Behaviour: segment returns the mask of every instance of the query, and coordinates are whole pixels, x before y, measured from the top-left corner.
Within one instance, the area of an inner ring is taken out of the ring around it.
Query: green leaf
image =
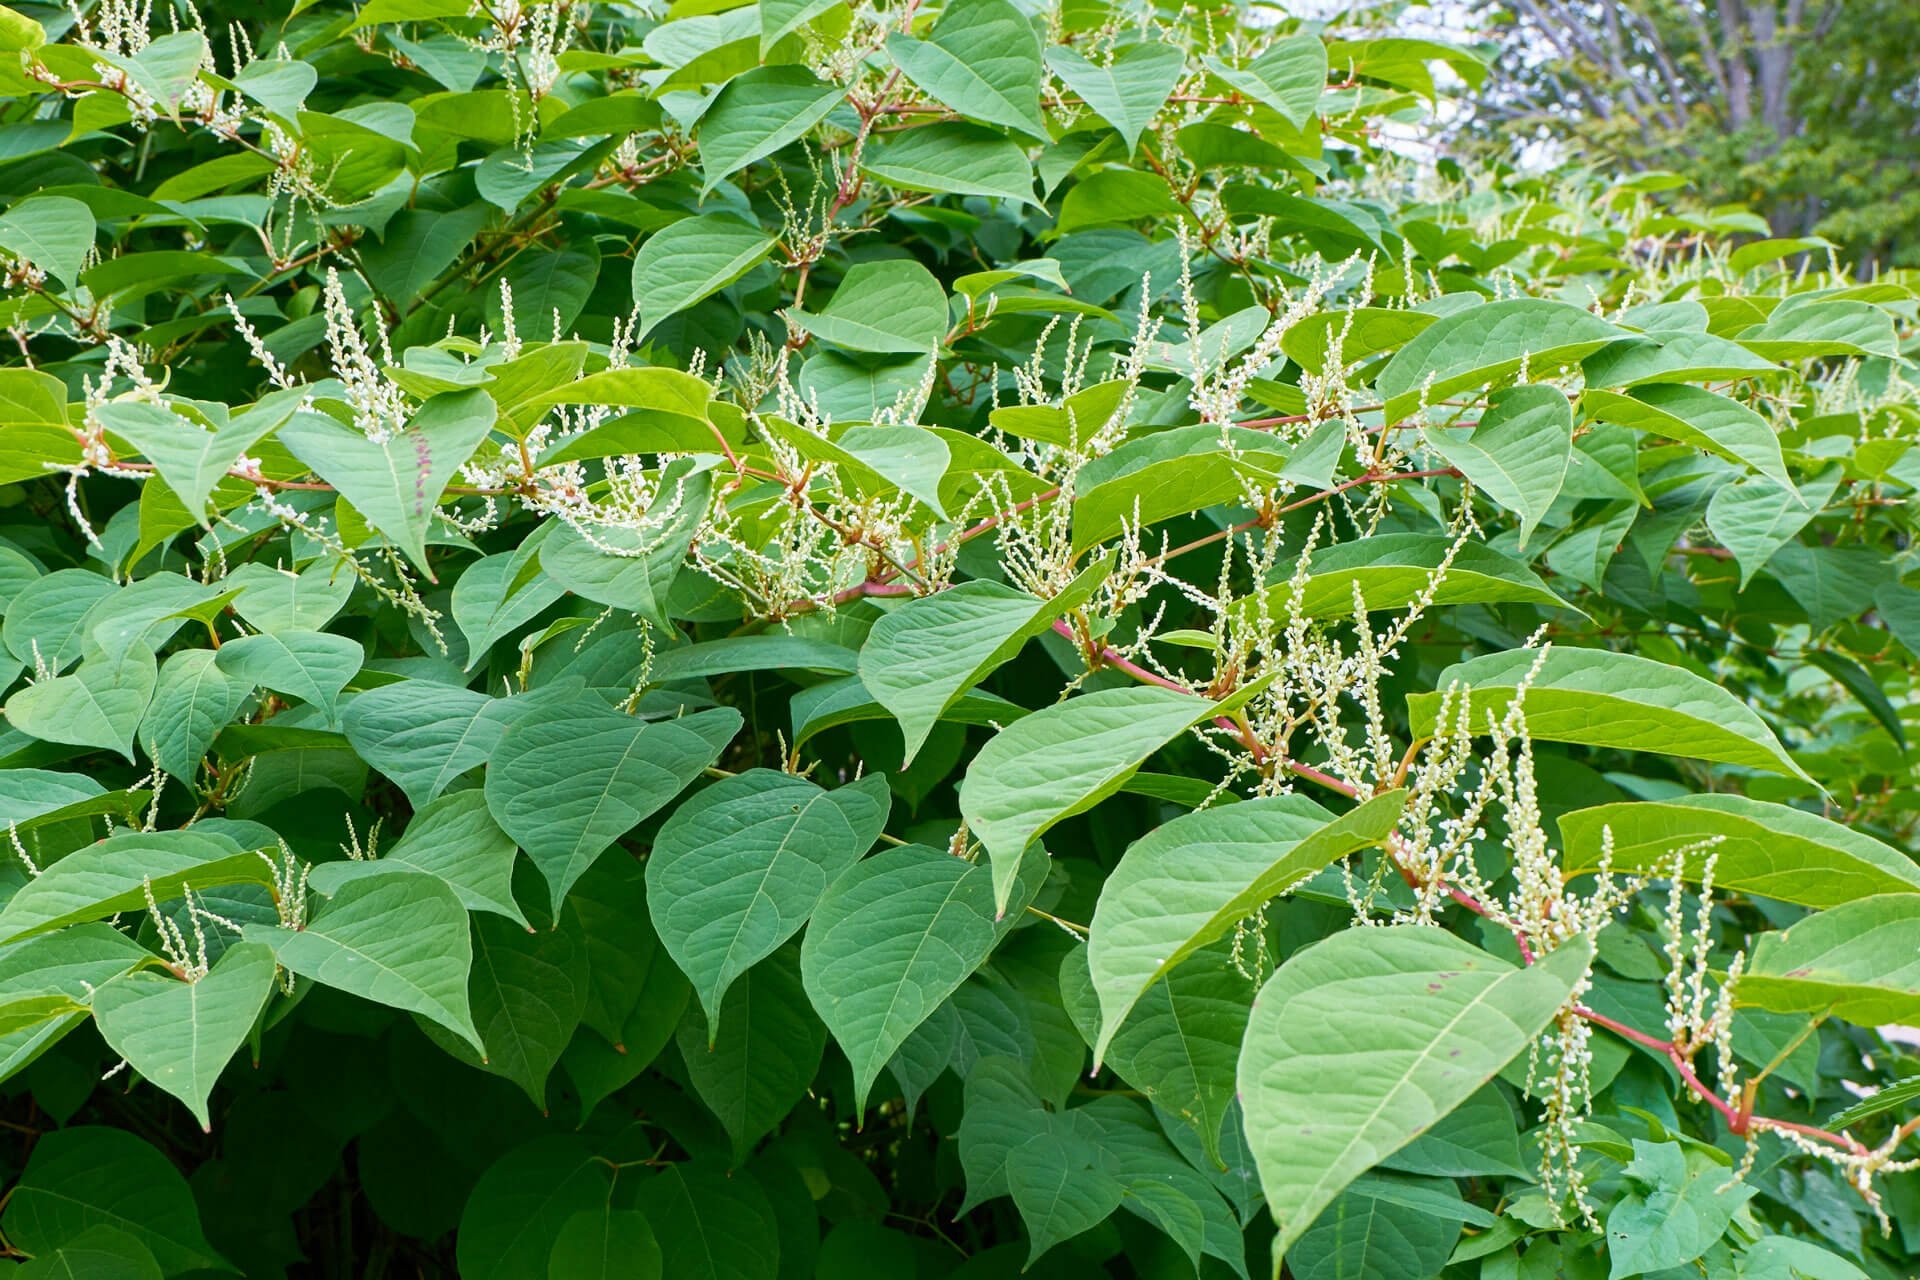
[[[1807,917],[1780,931],[1761,934],[1754,944],[1749,964],[1734,987],[1736,1004],[1784,1013],[1824,1013],[1866,1026],[1911,1022],[1920,1017],[1920,894],[1900,893],[1857,899]]]
[[[1513,1108],[1496,1084],[1489,1084],[1409,1143],[1381,1162],[1381,1167],[1421,1175],[1450,1178],[1495,1176],[1530,1177],[1532,1173],[1522,1161],[1520,1137]]]
[[[548,1262],[548,1276],[568,1280],[662,1280],[664,1264],[661,1250],[646,1216],[638,1210],[609,1208],[579,1212],[566,1221],[556,1236]]]
[[[1387,839],[1397,825],[1406,793],[1392,790],[1337,818],[1303,796],[1265,797],[1179,816],[1131,844],[1104,884],[1091,923],[1088,948],[1090,976],[1100,1004],[1099,1034],[1093,1044],[1096,1067],[1131,1009],[1149,987],[1187,957],[1231,932],[1240,920],[1332,862]]]
[[[1823,1126],[1834,1132],[1848,1128],[1867,1118],[1898,1108],[1920,1097],[1920,1076],[1910,1076],[1879,1089],[1848,1108],[1836,1113],[1823,1122]]]
[[[1068,699],[1014,722],[987,743],[970,764],[959,790],[959,805],[971,831],[986,848],[993,868],[996,907],[1005,912],[1024,850],[1053,824],[1090,808],[1111,795],[1160,747],[1214,713],[1214,704],[1192,694],[1150,686],[1096,692]]]
[[[458,1274],[470,1280],[531,1280],[548,1276],[551,1257],[565,1231],[578,1214],[604,1212],[610,1202],[612,1170],[583,1139],[568,1135],[546,1135],[515,1148],[493,1162],[475,1184],[461,1215],[456,1244]]]
[[[452,617],[467,641],[469,652],[468,671],[485,660],[492,645],[527,624],[565,594],[565,587],[539,569],[537,557],[553,526],[542,525],[513,551],[485,557],[466,567],[454,588],[451,603]]]
[[[596,531],[594,545],[573,524],[560,524],[546,539],[540,551],[541,568],[565,589],[596,603],[624,609],[664,626],[666,618],[666,600],[706,513],[712,478],[707,471],[670,470],[654,506],[666,508],[644,529],[614,527]]]
[[[185,649],[172,654],[159,671],[155,691],[140,727],[141,744],[154,761],[179,781],[191,783],[215,736],[236,716],[253,690],[250,684],[220,669],[217,650]]]
[[[760,53],[763,59],[778,41],[824,13],[828,12],[844,0],[764,0],[759,6],[761,30],[760,41]]]
[[[114,1226],[98,1225],[84,1230],[65,1243],[20,1264],[15,1271],[20,1280],[162,1280],[164,1274],[152,1253],[138,1238]]]
[[[678,1030],[678,1045],[694,1090],[724,1126],[732,1140],[735,1166],[804,1098],[819,1069],[827,1033],[806,1002],[797,949],[789,948],[770,955],[729,986],[717,1024],[691,1009]]]
[[[945,291],[926,268],[914,260],[890,260],[858,264],[850,269],[825,309],[818,313],[795,311],[787,313],[791,322],[815,337],[855,351],[906,354],[929,352],[939,346],[947,330],[947,303]]]
[[[911,191],[997,197],[1035,206],[1032,166],[1021,146],[990,128],[957,121],[922,125],[887,138],[874,140],[861,153],[861,168],[886,183]]]
[[[773,1209],[753,1177],[731,1176],[721,1164],[697,1160],[672,1164],[640,1185],[636,1206],[648,1217],[665,1262],[664,1274],[676,1280],[761,1280],[779,1274],[781,1242]]]
[[[646,866],[647,900],[656,930],[674,960],[692,981],[707,1017],[710,1038],[724,1030],[723,1001],[729,985],[797,933],[834,882],[869,849],[886,824],[891,801],[884,775],[874,775],[832,791],[776,770],[757,769],[714,783],[681,805],[659,830]]]
[[[361,644],[347,637],[326,633],[288,630],[275,633],[244,636],[228,642],[217,651],[219,670],[242,681],[294,697],[315,706],[333,723],[339,693],[360,670],[366,656]]]
[[[1254,996],[1254,984],[1233,968],[1231,945],[1217,944],[1199,949],[1143,995],[1105,1046],[1105,1064],[1147,1099],[1190,1126],[1209,1160],[1220,1163],[1219,1134],[1236,1095],[1236,1061]],[[1099,999],[1088,970],[1087,948],[1076,948],[1061,965],[1061,986],[1067,1009],[1086,1042],[1093,1045],[1101,1033]]]
[[[717,213],[681,220],[649,237],[635,257],[632,279],[633,296],[640,313],[642,337],[667,318],[690,307],[732,283],[768,257],[777,240],[731,215]]]
[[[155,692],[158,675],[153,650],[137,640],[118,656],[98,658],[85,662],[72,674],[39,681],[16,692],[5,704],[5,717],[19,730],[43,741],[114,750],[132,762],[135,735]]]
[[[1706,515],[1708,529],[1720,544],[1733,552],[1740,569],[1740,585],[1743,590],[1779,549],[1792,541],[1831,500],[1842,476],[1842,468],[1830,467],[1795,489],[1763,476],[1748,477],[1717,490],[1708,505]]]
[[[1385,1197],[1365,1194],[1364,1189],[1394,1186],[1381,1178],[1358,1181],[1334,1199],[1296,1243],[1287,1258],[1289,1273],[1299,1280],[1393,1280],[1408,1276],[1432,1276],[1440,1274],[1461,1235],[1459,1219],[1416,1210]]]
[[[1239,1078],[1248,1134],[1278,1232],[1274,1246],[1275,1266],[1337,1194],[1359,1174],[1408,1143],[1467,1099],[1527,1046],[1572,993],[1592,957],[1589,946],[1578,939],[1520,970],[1439,929],[1413,925],[1344,931],[1297,952],[1280,967],[1259,994],[1241,1052]]]
[[[93,411],[104,428],[129,442],[156,467],[161,477],[202,528],[210,528],[207,512],[208,500],[216,484],[264,437],[287,421],[299,402],[285,397],[268,400],[211,428],[165,405],[142,401],[115,401]]]
[[[1297,129],[1304,129],[1315,113],[1327,80],[1328,58],[1326,47],[1316,35],[1301,34],[1278,38],[1243,68],[1235,68],[1215,57],[1205,58],[1209,70],[1240,92],[1275,110]]]
[[[1184,72],[1186,58],[1181,50],[1169,44],[1138,43],[1115,50],[1107,63],[1099,66],[1071,48],[1056,46],[1046,50],[1046,65],[1099,116],[1120,133],[1130,155]]]
[[[734,78],[725,85],[701,119],[698,138],[703,177],[702,195],[709,193],[726,177],[800,139],[846,97],[844,88],[825,83],[801,66],[761,66]]]
[[[189,982],[142,968],[104,983],[93,995],[94,1015],[103,1040],[141,1076],[186,1103],[205,1131],[212,1131],[207,1101],[222,1071],[247,1038],[273,990],[276,967],[273,953],[267,946],[246,942],[230,945],[202,978]]]
[[[1297,595],[1300,616],[1348,620],[1353,614],[1356,584],[1367,611],[1402,611],[1431,591],[1430,606],[1490,603],[1523,603],[1568,610],[1575,608],[1551,590],[1526,564],[1480,543],[1427,534],[1389,533],[1314,550],[1309,557],[1305,581],[1296,589],[1292,580],[1298,561],[1282,562],[1272,572],[1273,585],[1264,590],[1265,608],[1275,620],[1289,616],[1289,602]]]
[[[1729,794],[1680,795],[1668,800],[1607,804],[1566,813],[1559,818],[1565,872],[1569,877],[1597,871],[1609,832],[1612,844],[1611,865],[1616,872],[1666,877],[1674,874],[1676,851],[1686,850],[1681,878],[1698,881],[1711,855],[1717,886],[1820,909],[1875,895],[1920,892],[1920,867],[1907,855],[1858,830],[1792,807]]]
[[[555,906],[562,902],[571,886],[614,841],[672,800],[716,759],[742,725],[740,713],[723,707],[670,721],[649,723],[590,699],[538,707],[514,721],[489,761],[484,796],[495,819],[542,871]]]
[[[1742,1257],[1740,1280],[1869,1280],[1868,1273],[1841,1257],[1817,1245],[1785,1236],[1768,1236],[1754,1242]]]
[[[359,693],[341,711],[342,728],[358,755],[399,785],[415,807],[425,806],[461,775],[490,759],[502,740],[516,705],[465,689],[423,680],[401,680]]]
[[[1555,368],[1578,360],[1628,333],[1582,308],[1550,299],[1522,298],[1471,306],[1440,319],[1407,342],[1381,372],[1374,385],[1386,402],[1382,410],[1390,422],[1405,417],[1423,401],[1431,404],[1460,392],[1510,378],[1526,363],[1532,378],[1544,378]]]
[[[1444,691],[1455,686],[1470,693],[1468,720],[1482,733],[1488,714],[1504,716],[1517,688],[1533,673],[1522,704],[1528,733],[1535,739],[1688,757],[1807,778],[1758,715],[1742,700],[1719,685],[1676,667],[1636,655],[1591,649],[1552,648],[1542,657],[1538,651],[1516,650],[1480,656],[1447,668],[1437,681],[1440,691],[1410,695],[1408,702],[1415,736],[1432,735]],[[1450,715],[1460,715],[1461,697],[1455,697]]]
[[[82,461],[79,445],[68,424],[66,386],[57,378],[38,370],[12,368],[0,369],[0,451],[0,486],[47,477],[49,464],[76,465]]]
[[[61,196],[39,195],[19,201],[0,216],[0,248],[22,261],[50,273],[68,288],[78,283],[80,272],[95,242],[96,224],[92,210],[80,201]]]
[[[547,1112],[547,1080],[579,1024],[589,992],[589,955],[571,919],[557,927],[532,930],[491,914],[474,920],[472,974],[468,990],[473,1022],[484,1044],[486,1069],[517,1084],[539,1110]]]
[[[853,1066],[857,1109],[863,1112],[874,1080],[906,1040],[985,960],[1034,896],[1046,874],[1047,858],[1036,846],[1023,860],[1005,911],[996,915],[992,870],[920,845],[886,850],[857,864],[833,885],[815,909],[803,943],[801,965],[807,995]]]
[[[1003,126],[1039,139],[1048,136],[1038,103],[1043,76],[1041,44],[1027,15],[1005,0],[956,0],[945,9],[925,40],[897,32],[886,38],[887,53],[910,80],[942,104],[978,122]]]
[[[1525,384],[1495,395],[1476,428],[1427,427],[1421,434],[1431,447],[1497,503],[1520,516],[1519,545],[1522,549],[1560,491],[1572,456],[1573,408],[1557,387]]]
[[[404,428],[380,442],[315,411],[299,411],[277,432],[277,439],[353,505],[371,527],[391,540],[430,580],[438,581],[427,561],[426,534],[447,485],[485,439],[494,426],[497,410],[486,392],[477,389],[444,393],[427,400]]]
[[[96,605],[119,592],[120,588],[106,576],[86,570],[66,569],[43,575],[25,585],[8,604],[0,633],[13,656],[31,669],[43,665],[57,672],[81,658],[86,637],[84,622]]]
[[[1758,1191],[1740,1180],[1736,1172],[1703,1152],[1687,1149],[1677,1142],[1652,1143],[1635,1138],[1633,1160],[1624,1171],[1632,1186],[1607,1215],[1605,1226],[1612,1280],[1680,1267],[1700,1257],[1718,1241],[1741,1209]]]
[[[0,942],[10,941],[69,925],[144,909],[149,884],[154,900],[163,902],[179,897],[186,885],[200,891],[236,884],[272,884],[267,863],[258,853],[244,852],[234,840],[190,830],[120,833],[80,849],[52,864],[16,891],[0,912]]]
[[[1857,300],[1788,298],[1775,308],[1764,323],[1737,334],[1737,342],[1769,360],[1799,360],[1824,357],[1870,357],[1899,358],[1900,346],[1892,316],[1886,310]]]
[[[484,1055],[485,1049],[471,1018],[467,986],[473,955],[466,912],[452,889],[434,877],[409,870],[392,869],[348,880],[299,930],[250,924],[244,930],[245,939],[270,944],[280,965],[294,973],[370,1001],[420,1015],[446,1027]]]
[[[1596,418],[1689,444],[1751,468],[1784,488],[1791,485],[1775,431],[1765,418],[1737,401],[1702,388],[1680,385],[1653,385],[1625,394],[1591,388],[1582,395],[1582,407]]]
[[[149,1250],[168,1276],[198,1269],[230,1270],[205,1238],[194,1196],[185,1179],[164,1155],[131,1133],[102,1127],[82,1126],[51,1130],[36,1141],[18,1182],[9,1194],[0,1226],[13,1248],[36,1257],[79,1242],[84,1235],[102,1226],[131,1235]]]
[[[314,868],[309,882],[316,891],[329,896],[349,880],[393,868],[417,870],[446,882],[470,912],[491,912],[530,928],[510,889],[518,848],[493,820],[478,789],[439,796],[413,815],[399,841],[376,861],[347,861],[324,863]]]
[[[1085,602],[1111,569],[1110,557],[1085,570],[1060,594],[1047,601],[992,581],[964,582],[942,592],[910,600],[876,622],[859,654],[860,682],[900,723],[904,741],[903,762],[911,764],[942,715],[971,688],[1012,659],[1030,640],[1048,630],[1055,618]]]
[[[328,556],[311,562],[297,574],[251,562],[239,566],[221,582],[224,587],[240,589],[232,605],[235,612],[254,628],[265,633],[289,630],[320,631],[343,608],[352,594],[356,579],[342,558]]]

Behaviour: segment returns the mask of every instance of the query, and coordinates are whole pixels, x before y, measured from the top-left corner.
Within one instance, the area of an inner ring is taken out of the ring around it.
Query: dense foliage
[[[1912,281],[1810,272],[1741,211],[1653,203],[1664,180],[1557,186],[1415,171],[1376,141],[1485,68],[1459,50],[1239,12],[994,0],[617,4],[404,0],[164,10],[108,1],[0,10],[0,229],[9,347],[0,376],[0,816],[0,1070],[10,1095],[1,1235],[26,1276],[900,1277],[1290,1275],[1302,1280],[1906,1277],[1920,1248],[1912,1059],[1892,1024],[1920,1023],[1920,890],[1911,732],[1920,604],[1909,541],[1919,466]]]

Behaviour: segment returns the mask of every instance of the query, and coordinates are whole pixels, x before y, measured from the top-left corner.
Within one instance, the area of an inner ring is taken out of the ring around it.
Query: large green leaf
[[[345,734],[361,758],[397,783],[416,807],[429,803],[462,774],[486,762],[499,746],[515,708],[513,703],[468,690],[425,680],[400,680],[357,694],[342,708],[341,721]]]
[[[361,644],[347,637],[327,633],[290,631],[239,637],[218,649],[219,669],[234,678],[297,698],[317,707],[332,721],[339,693],[359,671],[366,656]]]
[[[205,975],[195,981],[183,981],[145,969],[135,970],[102,985],[93,996],[94,1015],[103,1040],[137,1072],[158,1087],[184,1101],[206,1131],[212,1130],[207,1101],[222,1071],[247,1038],[273,989],[276,968],[273,952],[266,945],[244,942],[228,947]]]
[[[640,312],[642,335],[669,317],[692,306],[735,281],[770,255],[776,239],[728,214],[714,213],[679,221],[648,238],[635,258],[632,279],[633,295]]]
[[[1760,935],[1734,991],[1737,1004],[1785,1013],[1824,1013],[1866,1026],[1920,1021],[1920,894],[1897,893],[1857,899],[1812,915],[1780,931]]]
[[[492,1163],[474,1185],[461,1216],[455,1247],[460,1276],[479,1280],[525,1280],[549,1275],[550,1258],[571,1221],[581,1213],[604,1212],[611,1200],[613,1171],[583,1138],[551,1133],[518,1146]]]
[[[1556,387],[1526,384],[1495,395],[1478,425],[1472,428],[1429,427],[1423,435],[1431,447],[1496,502],[1521,517],[1519,544],[1522,549],[1560,491],[1572,456],[1573,417],[1571,404]]]
[[[1158,749],[1214,712],[1214,704],[1196,695],[1150,686],[1096,692],[1071,698],[1017,721],[991,739],[974,758],[960,786],[959,802],[971,830],[986,848],[992,865],[997,909],[1006,911],[1024,849],[1056,822],[1088,809],[1114,793]]]
[[[1394,830],[1406,798],[1402,791],[1387,792],[1339,818],[1299,796],[1267,797],[1195,812],[1174,819],[1131,844],[1103,885],[1092,919],[1088,948],[1089,969],[1100,1007],[1099,1033],[1093,1043],[1096,1064],[1144,991],[1187,957],[1225,935],[1264,904],[1336,860],[1385,840]]]
[[[1275,39],[1267,48],[1243,67],[1236,68],[1217,58],[1206,59],[1209,70],[1239,91],[1273,109],[1297,129],[1304,129],[1316,110],[1327,80],[1329,53],[1317,35],[1301,34]]]
[[[473,956],[466,911],[451,888],[434,877],[409,870],[394,869],[350,879],[299,929],[248,924],[244,937],[271,945],[280,965],[296,974],[377,1003],[419,1014],[455,1032],[478,1052],[486,1052],[471,1017],[467,986]]]
[[[1624,1171],[1632,1186],[1609,1211],[1605,1224],[1611,1264],[1610,1280],[1680,1268],[1700,1257],[1719,1240],[1737,1213],[1757,1194],[1757,1188],[1745,1184],[1735,1172],[1702,1150],[1690,1150],[1676,1142],[1633,1141],[1634,1158]]]
[[[443,393],[425,402],[403,429],[377,441],[316,411],[301,411],[279,429],[276,438],[325,481],[335,486],[376,531],[382,533],[432,580],[435,574],[427,561],[426,536],[447,485],[487,437],[496,420],[496,406],[486,392],[476,389]]]
[[[1521,298],[1469,307],[1442,318],[1407,342],[1381,372],[1374,385],[1386,401],[1384,411],[1390,422],[1405,416],[1423,401],[1430,404],[1463,391],[1509,378],[1526,363],[1533,377],[1544,377],[1554,366],[1573,362],[1626,335],[1625,331],[1578,306],[1550,299]]]
[[[1270,617],[1284,620],[1297,593],[1297,608],[1302,617],[1345,619],[1352,617],[1356,584],[1367,611],[1403,610],[1432,590],[1429,605],[1517,602],[1564,609],[1573,608],[1522,562],[1475,541],[1458,544],[1440,535],[1390,532],[1354,542],[1342,542],[1311,552],[1306,579],[1296,591],[1292,578],[1298,561],[1285,562],[1274,569],[1273,584],[1263,592]]]
[[[232,884],[271,884],[268,864],[258,853],[246,852],[232,839],[189,830],[120,833],[67,855],[21,887],[0,911],[0,943],[68,925],[140,910],[146,905],[148,885],[156,902],[179,897],[186,886],[201,891]]]
[[[1681,875],[1697,882],[1711,857],[1715,885],[1819,909],[1880,894],[1920,893],[1920,863],[1863,832],[1800,809],[1732,794],[1699,794],[1663,800],[1607,804],[1565,813],[1559,818],[1566,875],[1596,872],[1610,840],[1611,866],[1616,872],[1671,876],[1676,852],[1686,850]]]
[[[294,399],[282,397],[269,400],[210,429],[164,405],[140,401],[114,402],[95,410],[100,421],[110,432],[127,440],[156,467],[161,477],[203,528],[208,527],[207,502],[216,484],[240,457],[287,419],[298,405]]]
[[[91,208],[79,201],[62,196],[41,195],[22,200],[0,215],[0,247],[19,260],[49,272],[69,287],[77,283],[87,256],[94,246],[97,225]]]
[[[1185,57],[1177,47],[1156,43],[1137,43],[1115,50],[1104,63],[1092,62],[1076,50],[1058,45],[1046,51],[1046,66],[1086,102],[1087,106],[1120,133],[1130,153],[1185,71]]]
[[[823,82],[801,66],[761,66],[728,81],[701,119],[699,137],[704,192],[710,193],[724,178],[798,140],[846,97],[844,88]]]
[[[1275,1270],[1290,1247],[1346,1185],[1449,1113],[1524,1050],[1571,994],[1592,959],[1588,945],[1579,939],[1520,970],[1439,929],[1416,925],[1344,931],[1295,953],[1267,982],[1255,1005],[1240,1056],[1239,1081],[1250,1140],[1276,1226]]]
[[[661,828],[646,865],[647,901],[660,940],[693,983],[706,1014],[710,1039],[723,1031],[723,1001],[730,984],[796,934],[835,881],[870,848],[886,823],[891,801],[885,778],[877,774],[829,792],[804,779],[764,768],[715,782],[680,806]]]
[[[415,868],[446,881],[469,911],[491,911],[526,927],[527,922],[512,893],[512,874],[519,849],[493,819],[480,790],[474,789],[438,796],[413,815],[400,839],[377,862],[363,866],[402,865]]]
[[[1048,860],[1036,846],[1025,856],[1005,913],[996,913],[991,870],[920,845],[886,850],[856,865],[831,887],[814,912],[802,947],[802,974],[808,997],[853,1065],[857,1105],[862,1111],[874,1080],[906,1040],[986,959],[1039,889]]]
[[[808,1006],[802,983],[797,949],[788,948],[771,955],[746,972],[727,991],[717,1023],[690,1009],[678,1032],[679,1050],[695,1091],[724,1126],[732,1140],[735,1164],[741,1163],[756,1144],[795,1107],[807,1091],[819,1069],[827,1032]]]
[[[900,605],[874,625],[859,655],[860,683],[899,721],[904,741],[904,763],[911,763],[944,713],[968,690],[1012,658],[1029,641],[1049,628],[1055,618],[1085,602],[1111,568],[1111,560],[1101,560],[1077,577],[1062,593],[1047,601],[992,581],[971,581]]]
[[[1233,967],[1231,944],[1219,943],[1199,949],[1141,996],[1105,1048],[1105,1064],[1132,1088],[1191,1127],[1208,1159],[1220,1164],[1219,1132],[1237,1093],[1236,1072],[1238,1054],[1255,992],[1255,984]],[[1089,1045],[1100,1037],[1100,1005],[1088,968],[1087,949],[1077,947],[1061,965],[1061,986],[1066,1008]]]
[[[1740,402],[1698,387],[1668,384],[1644,387],[1628,395],[1594,388],[1582,396],[1582,407],[1597,418],[1687,443],[1754,469],[1783,487],[1791,484],[1774,430],[1767,420]]]
[[[780,1275],[781,1239],[774,1211],[753,1177],[730,1176],[724,1165],[698,1160],[672,1164],[640,1185],[636,1206],[647,1215],[665,1262],[664,1274],[678,1280],[757,1280]]]
[[[1733,552],[1740,569],[1740,584],[1743,589],[1780,549],[1795,538],[1823,509],[1836,491],[1842,474],[1840,467],[1831,467],[1796,487],[1788,487],[1764,476],[1750,476],[1716,491],[1706,511],[1707,528],[1722,545]]]
[[[204,1235],[193,1193],[173,1163],[152,1146],[125,1130],[76,1125],[42,1134],[8,1198],[0,1225],[12,1247],[33,1257],[49,1253],[104,1225],[132,1236],[149,1250],[168,1276],[198,1269],[227,1269]]]
[[[82,663],[75,672],[33,683],[13,694],[5,704],[5,717],[19,730],[44,741],[113,750],[132,761],[135,736],[156,689],[158,676],[154,653],[144,642],[136,640],[117,656],[102,656]]]
[[[674,720],[650,723],[589,699],[534,707],[515,720],[489,760],[484,795],[496,821],[532,859],[546,879],[553,904],[561,903],[570,887],[614,841],[672,800],[717,758],[742,725],[740,713],[725,707]]]
[[[1682,669],[1637,655],[1592,649],[1553,648],[1542,661],[1537,650],[1514,650],[1481,656],[1445,669],[1437,682],[1439,689],[1471,690],[1469,719],[1476,732],[1484,732],[1488,714],[1503,716],[1517,689],[1540,662],[1524,697],[1526,727],[1532,738],[1695,758],[1806,778],[1769,728],[1745,702],[1721,686]],[[1413,731],[1422,736],[1433,733],[1442,693],[1438,691],[1408,697]]]
[[[788,313],[790,322],[815,337],[850,350],[886,354],[911,354],[931,351],[941,343],[947,328],[947,305],[945,292],[927,268],[910,259],[858,264],[850,269],[826,307],[817,313],[796,310]]]
[[[984,123],[1004,126],[1040,139],[1048,135],[1038,106],[1043,72],[1041,44],[1027,15],[1005,0],[957,0],[946,8],[925,40],[899,33],[888,36],[886,51],[907,77],[937,100],[963,116]]]
[[[883,140],[876,139],[862,151],[862,167],[875,178],[908,190],[989,196],[1033,204],[1033,169],[1022,147],[995,130],[961,121],[923,125]]]
[[[190,783],[217,734],[233,719],[252,692],[252,685],[220,668],[217,650],[185,649],[171,655],[160,668],[154,694],[140,727],[140,739],[150,757],[176,779]]]
[[[547,1080],[577,1028],[589,994],[589,955],[576,923],[568,919],[556,927],[531,930],[496,915],[474,919],[472,974],[468,990],[474,1025],[486,1047],[485,1068],[517,1084],[540,1111],[547,1111]]]

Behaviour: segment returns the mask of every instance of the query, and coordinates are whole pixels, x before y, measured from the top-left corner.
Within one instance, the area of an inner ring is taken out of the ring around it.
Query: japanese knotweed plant
[[[1692,207],[1680,176],[1480,173],[1380,144],[1489,75],[1475,52],[1390,34],[1395,13],[947,0],[630,4],[423,0],[99,4],[0,7],[0,823],[0,1071],[9,1095],[1,1237],[24,1275],[817,1278],[1294,1276],[1299,1280],[1902,1280],[1920,1255],[1920,888],[1914,680],[1920,645],[1914,280],[1867,279],[1736,209]]]

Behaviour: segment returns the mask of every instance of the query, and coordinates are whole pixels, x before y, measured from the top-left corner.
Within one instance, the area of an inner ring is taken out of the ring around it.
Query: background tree
[[[1683,173],[1708,200],[1744,202],[1767,218],[1777,235],[1825,235],[1864,267],[1920,260],[1920,6],[1896,0],[1518,0],[1502,15],[1474,19],[1480,34],[1498,45],[1501,70],[1496,89],[1475,102],[1472,134],[1497,151],[1547,138],[1563,144],[1571,156],[1604,166],[1661,167]]]

